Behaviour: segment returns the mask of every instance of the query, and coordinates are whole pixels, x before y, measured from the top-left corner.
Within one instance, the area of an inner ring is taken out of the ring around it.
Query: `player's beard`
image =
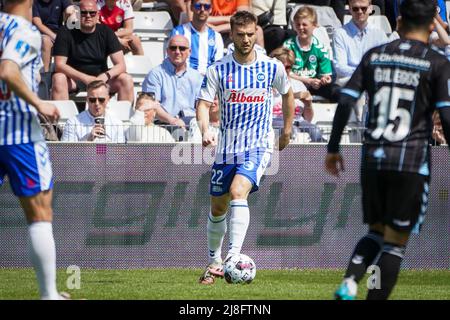
[[[235,50],[239,55],[244,56],[245,56],[251,53],[254,48],[255,42],[248,47],[247,48],[243,46],[237,46],[235,43]]]

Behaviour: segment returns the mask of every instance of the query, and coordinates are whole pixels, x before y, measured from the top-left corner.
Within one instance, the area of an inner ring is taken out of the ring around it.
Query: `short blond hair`
[[[318,18],[317,13],[315,9],[309,6],[303,6],[299,8],[295,14],[293,19],[295,23],[296,22],[301,19],[305,19],[308,18],[314,25],[318,25]]]
[[[280,47],[275,49],[270,53],[270,57],[275,58],[282,62],[282,63],[287,62],[291,64],[291,65],[295,63],[295,53],[291,50],[287,48],[283,47]]]

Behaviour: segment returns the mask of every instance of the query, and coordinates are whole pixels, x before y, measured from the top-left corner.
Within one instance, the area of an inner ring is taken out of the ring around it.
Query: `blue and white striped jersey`
[[[223,57],[224,53],[224,46],[222,37],[219,33],[208,27],[206,31],[202,32],[197,31],[190,22],[178,26],[173,29],[170,36],[178,35],[184,35],[189,41],[191,49],[191,54],[188,63],[190,67],[198,71],[203,75],[205,74],[208,67]]]
[[[282,94],[286,94],[290,87],[289,81],[283,65],[277,60],[256,52],[256,60],[249,64],[239,64],[232,55],[228,55],[210,67],[208,69],[198,98],[212,103],[217,93],[219,100],[221,123],[218,141],[216,161],[228,161],[232,156],[240,155],[254,149],[273,151],[274,135],[272,124],[272,116],[273,108],[272,103],[273,87]]]
[[[2,12],[0,15],[0,60],[12,60],[18,65],[22,73],[22,77],[26,83],[37,94],[39,82],[39,71],[42,65],[41,54],[41,36],[39,31],[32,23],[21,17],[6,14]],[[22,144],[44,140],[39,122],[37,116],[37,110],[20,98],[8,88],[6,83],[0,80],[0,145],[9,145]]]

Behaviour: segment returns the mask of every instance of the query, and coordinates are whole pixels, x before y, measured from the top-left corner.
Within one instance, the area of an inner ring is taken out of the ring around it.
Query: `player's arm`
[[[342,94],[334,116],[331,136],[327,147],[328,151],[325,161],[325,166],[327,171],[331,174],[335,176],[339,176],[339,172],[344,170],[343,159],[339,152],[339,145],[341,138],[342,133],[349,119],[350,114],[356,103],[357,99],[354,97],[344,94]]]
[[[209,110],[212,104],[212,102],[200,99],[197,101],[196,114],[197,121],[202,137],[202,145],[205,147],[210,145],[213,146],[216,144],[215,135],[209,132]]]
[[[0,61],[0,79],[6,83],[10,90],[14,91],[15,94],[37,109],[40,113],[48,117],[50,121],[54,122],[59,119],[59,112],[57,108],[52,104],[44,101],[39,98],[28,86],[23,79],[18,65],[14,61],[5,59]]]
[[[293,88],[289,88],[288,92],[282,96],[282,104],[283,120],[284,124],[282,132],[279,139],[279,151],[283,150],[289,143],[292,132],[292,127],[295,111],[295,106],[294,95],[292,89]]]
[[[444,133],[445,138],[450,149],[450,106],[447,107],[445,107],[439,108],[439,113],[441,121],[442,126]]]

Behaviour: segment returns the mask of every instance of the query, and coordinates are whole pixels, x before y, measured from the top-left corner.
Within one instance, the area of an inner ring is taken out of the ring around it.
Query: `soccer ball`
[[[227,283],[235,284],[242,283],[249,283],[255,278],[256,274],[256,266],[254,262],[251,258],[244,254],[236,254],[238,255],[233,255],[226,259],[224,263],[224,277]]]

